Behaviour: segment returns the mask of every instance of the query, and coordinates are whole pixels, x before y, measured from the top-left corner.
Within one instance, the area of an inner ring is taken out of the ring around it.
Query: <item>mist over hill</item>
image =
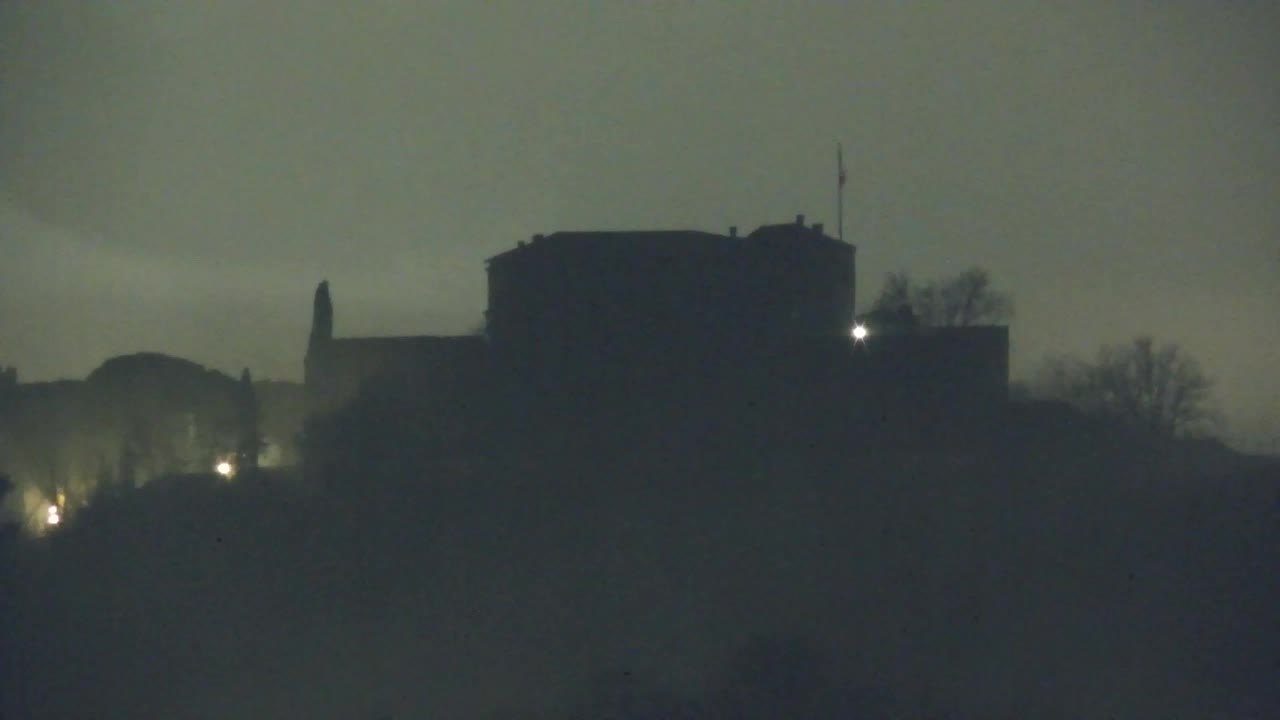
[[[0,383],[0,470],[14,483],[14,490],[0,506],[0,518],[16,520],[32,532],[43,531],[45,509],[54,504],[63,512],[74,512],[90,503],[95,495],[145,485],[151,480],[176,474],[210,472],[219,461],[234,454],[242,419],[239,415],[242,387],[233,377],[185,359],[148,351],[109,358],[81,380],[21,383],[14,369]],[[262,438],[259,461],[272,468],[298,462],[298,441],[305,411],[301,384],[267,380],[253,383],[252,398]]]

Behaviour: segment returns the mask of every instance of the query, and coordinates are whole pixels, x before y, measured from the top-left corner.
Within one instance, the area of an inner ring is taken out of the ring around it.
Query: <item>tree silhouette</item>
[[[18,525],[5,517],[3,513],[0,513],[0,591],[4,592],[7,597],[10,593],[9,574],[11,561],[10,552],[18,531]],[[7,474],[0,472],[0,511],[5,507],[9,493],[14,489],[14,485]],[[0,616],[0,628],[8,618]]]
[[[889,273],[886,277],[880,294],[873,303],[873,312],[896,312],[901,308],[912,304],[912,291],[910,278],[906,272],[899,271]]]
[[[993,288],[989,274],[984,268],[974,267],[949,278],[915,287],[906,272],[895,272],[888,275],[880,294],[873,304],[873,312],[882,313],[905,314],[907,308],[923,325],[939,327],[962,327],[1006,321],[1012,316],[1013,304],[1008,295]]]
[[[240,378],[236,401],[238,422],[237,461],[236,466],[240,472],[257,470],[258,458],[263,446],[260,430],[259,408],[255,389],[249,369],[245,367]]]
[[[13,490],[14,486],[10,478],[7,474],[0,472],[0,506],[2,508],[9,492]]]
[[[967,326],[982,323],[1001,322],[1012,316],[1012,303],[1008,296],[992,288],[989,273],[982,268],[972,268],[939,285],[937,290],[939,302],[936,312],[938,318],[934,324],[949,326]]]
[[[1091,364],[1067,357],[1051,359],[1043,370],[1040,384],[1042,393],[1068,402],[1088,412],[1114,417],[1122,421],[1163,435],[1178,436],[1198,432],[1212,425],[1215,415],[1211,405],[1212,382],[1203,372],[1198,362],[1175,344],[1168,343],[1158,346],[1151,337],[1141,336],[1127,344],[1102,346]]]
[[[314,295],[313,304],[313,319],[309,344],[310,350],[327,341],[332,339],[333,333],[333,306],[327,280],[318,285]]]

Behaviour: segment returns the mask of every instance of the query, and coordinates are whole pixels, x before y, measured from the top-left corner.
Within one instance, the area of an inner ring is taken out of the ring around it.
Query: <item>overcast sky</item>
[[[129,3],[0,0],[0,363],[16,364],[25,380],[83,375],[109,356],[148,348],[233,371],[248,365],[261,377],[299,378],[314,284],[332,281],[338,335],[452,333],[477,325],[485,306],[483,260],[534,233],[568,229],[753,227],[803,214],[834,227],[834,142],[843,140],[847,165],[846,238],[859,246],[860,301],[866,306],[887,271],[902,268],[924,279],[980,263],[1015,297],[1014,373],[1028,376],[1048,353],[1079,353],[1144,332],[1184,344],[1219,381],[1219,395],[1239,431],[1280,438],[1280,49],[1280,13],[1275,2],[831,2],[365,2],[326,0],[133,0]]]

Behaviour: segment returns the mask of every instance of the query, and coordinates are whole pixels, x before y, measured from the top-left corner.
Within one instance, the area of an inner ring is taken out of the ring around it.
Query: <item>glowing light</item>
[[[228,461],[220,461],[215,467],[215,471],[220,475],[224,477],[230,477],[234,468]]]
[[[855,341],[861,342],[867,338],[869,332],[865,325],[857,324],[852,329],[851,334]]]
[[[59,508],[55,505],[50,505],[47,509],[46,523],[51,526],[57,526],[61,521]]]

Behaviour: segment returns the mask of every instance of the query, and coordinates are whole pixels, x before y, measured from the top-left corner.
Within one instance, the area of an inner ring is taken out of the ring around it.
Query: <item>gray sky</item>
[[[167,352],[232,371],[248,364],[260,377],[299,378],[314,284],[332,281],[339,335],[461,332],[478,323],[485,305],[483,259],[536,232],[596,228],[743,228],[804,214],[834,227],[834,141],[843,140],[849,177],[845,236],[859,246],[860,301],[869,302],[885,272],[903,267],[922,279],[981,263],[1015,296],[1014,373],[1026,376],[1050,353],[1079,353],[1144,332],[1184,344],[1219,381],[1219,396],[1239,433],[1280,439],[1280,49],[1280,10],[1274,2],[1085,1],[1072,3],[942,2],[436,2],[134,0],[128,3],[0,0],[0,363],[17,364],[24,379],[82,376],[108,356],[145,349]]]

